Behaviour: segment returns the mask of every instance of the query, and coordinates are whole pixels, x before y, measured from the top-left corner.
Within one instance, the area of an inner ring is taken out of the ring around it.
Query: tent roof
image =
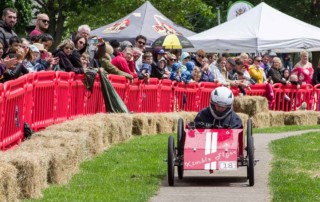
[[[119,41],[128,40],[134,40],[136,36],[141,35],[146,36],[149,42],[152,42],[159,37],[165,35],[173,33],[183,35],[187,37],[195,34],[195,33],[176,24],[166,17],[160,12],[147,0],[143,5],[128,15],[118,20],[113,23],[106,25],[92,31],[90,35],[95,35],[103,38],[108,40],[113,39],[118,39]]]
[[[271,50],[278,52],[295,52],[303,50],[313,51],[320,50],[320,28],[313,26],[285,14],[277,10],[262,2],[257,6],[232,20],[195,35],[188,38],[196,48],[201,48],[210,52],[252,52]]]

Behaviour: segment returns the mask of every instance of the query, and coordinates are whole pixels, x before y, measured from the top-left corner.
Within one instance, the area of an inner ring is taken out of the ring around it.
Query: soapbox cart
[[[249,181],[249,186],[254,186],[254,167],[256,163],[254,156],[254,145],[252,133],[252,122],[250,118],[247,122],[247,134],[245,138],[243,129],[196,129],[194,122],[190,122],[185,128],[183,119],[178,119],[177,141],[177,146],[175,147],[174,137],[169,135],[168,142],[168,155],[167,160],[168,182],[170,186],[174,186],[175,166],[177,166],[178,174],[178,179],[183,179],[184,170],[207,170],[211,173],[216,170],[223,171],[232,171],[236,170],[241,166],[247,166],[247,178]]]

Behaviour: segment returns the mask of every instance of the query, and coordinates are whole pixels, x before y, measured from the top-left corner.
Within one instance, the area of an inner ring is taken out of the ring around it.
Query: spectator
[[[16,58],[9,59],[11,58],[7,57],[3,59],[1,59],[3,54],[3,48],[4,46],[0,40],[0,83],[2,83],[6,80],[4,80],[4,75],[8,70],[9,68],[14,67],[17,63],[18,62]]]
[[[270,70],[271,66],[270,61],[272,61],[271,56],[270,58],[268,54],[264,54],[262,58],[262,61],[260,62],[260,66],[263,70],[266,78],[268,78],[268,71]],[[255,60],[254,58],[253,65],[255,64]]]
[[[174,54],[168,53],[167,58],[167,62],[166,71],[170,72],[171,74],[172,70],[172,66],[176,61],[177,63],[177,58]]]
[[[89,54],[85,52],[81,54],[80,58],[83,68],[87,69],[88,67],[89,69]]]
[[[75,43],[75,48],[79,51],[80,55],[86,52],[88,43],[87,44],[87,39],[84,37],[76,37],[74,42],[73,40],[74,45]]]
[[[284,53],[282,56],[283,62],[283,66],[284,68],[289,70],[290,73],[292,70],[292,66],[293,66],[291,58],[291,53]]]
[[[202,74],[200,68],[195,66],[193,69],[192,74],[192,81],[196,82],[200,82],[201,80]]]
[[[42,14],[38,14],[37,17],[35,28],[34,31],[33,29],[29,35],[29,36],[32,42],[33,40],[34,42],[34,38],[41,34],[45,33],[48,30],[50,21],[49,22],[49,18],[47,14],[41,13]]]
[[[192,80],[192,73],[194,66],[195,66],[193,62],[190,61],[186,63],[186,70],[182,72],[181,76],[181,80],[187,84]]]
[[[141,55],[140,56],[135,62],[135,67],[137,72],[139,72],[139,71],[142,66],[142,54],[145,50],[145,46],[147,41],[147,38],[146,37],[142,35],[138,35],[135,40],[135,47],[139,49],[141,51]]]
[[[242,52],[239,57],[243,62],[245,66],[247,71],[249,70],[249,62],[248,64],[249,55],[247,53],[243,52]]]
[[[135,40],[135,47],[139,48],[143,53],[145,51],[145,47],[147,40],[147,38],[146,37],[142,35],[138,35]]]
[[[71,39],[73,40],[71,41],[76,41],[74,40],[78,37],[84,37],[88,40],[89,40],[91,29],[88,25],[82,25],[78,27],[78,31],[72,35]]]
[[[250,84],[250,79],[251,79],[249,74],[245,67],[243,61],[239,58],[235,60],[235,67],[233,75],[228,78],[230,78],[230,82],[231,86],[238,86],[242,93],[243,91],[244,93],[244,88],[248,88]]]
[[[46,33],[38,35],[38,43],[40,43],[44,45],[44,50],[45,48],[48,52],[52,46],[53,42],[54,42],[53,38],[50,34]]]
[[[78,51],[73,49],[75,49],[74,43],[69,39],[65,39],[58,45],[58,49],[54,54],[55,56],[59,58],[59,66],[62,71],[70,72],[74,72],[77,74],[81,74],[85,73],[85,71],[82,66],[81,60],[80,59],[80,55]]]
[[[7,57],[12,58],[17,60],[17,62],[16,64],[11,66],[7,66],[7,70],[5,71],[3,75],[3,79],[0,81],[3,82],[8,81],[14,79],[15,79],[25,74],[29,73],[28,69],[23,65],[23,61],[25,56],[24,54],[24,50],[20,47],[19,47],[14,54],[13,52],[7,55],[9,56]]]
[[[126,47],[123,52],[119,52],[119,53],[116,57],[112,59],[111,63],[115,66],[120,70],[129,74],[133,76],[133,78],[137,78],[137,74],[135,71],[134,66],[133,55],[133,51],[132,47]]]
[[[133,78],[133,76],[131,74],[124,72],[120,70],[115,66],[111,63],[111,56],[113,52],[113,50],[112,46],[107,43],[103,42],[98,45],[98,49],[101,49],[101,51],[97,51],[102,54],[96,54],[95,57],[97,62],[97,66],[100,67],[108,73],[111,74],[119,75],[124,76],[128,79],[132,80]]]
[[[269,75],[270,79],[274,82],[272,83],[280,83],[285,84],[285,85],[290,83],[290,82],[283,78],[281,74],[280,70],[282,67],[282,63],[280,59],[281,58],[276,57],[272,59],[274,60],[273,61],[272,65],[273,64],[270,70],[269,71]]]
[[[133,49],[133,58],[135,70],[137,72],[139,72],[141,68],[142,64],[141,65],[140,67],[140,58],[142,58],[143,53],[139,48],[135,47]]]
[[[20,47],[21,49],[22,44],[22,40],[17,36],[12,36],[9,40],[9,45],[8,49],[6,53],[4,53],[3,57],[5,57],[11,53],[16,53],[16,52]]]
[[[201,67],[202,60],[206,57],[206,52],[204,50],[200,49],[198,51],[197,49],[196,56],[192,58],[191,58],[195,65],[196,66]]]
[[[133,48],[133,46],[131,42],[129,41],[123,41],[121,42],[120,43],[120,47],[121,51],[123,51],[128,47],[129,47]]]
[[[320,82],[320,59],[319,59],[317,68],[315,68],[313,76],[312,84],[315,85],[319,84]]]
[[[204,58],[202,62],[202,68],[201,66],[202,76],[201,81],[206,82],[212,82],[214,81],[214,77],[212,73],[209,69],[208,59],[206,58]]]
[[[38,64],[36,60],[39,59],[40,59],[40,52],[38,48],[34,45],[30,45],[29,48],[29,50],[27,54],[26,53],[25,61],[25,65],[29,72],[36,72],[37,70],[37,64]]]
[[[17,34],[13,31],[13,27],[16,25],[17,21],[17,10],[13,8],[5,8],[2,13],[2,20],[0,20],[0,41],[2,41],[3,47],[3,52],[6,53],[9,47],[9,39],[13,36],[17,36]],[[3,56],[4,58],[4,55]]]
[[[308,57],[309,55],[307,51],[302,51],[300,54],[300,60],[294,67],[291,73],[291,75],[295,75],[297,78],[298,82],[306,83],[308,84],[312,84],[313,69],[312,65],[309,61]]]
[[[181,82],[181,77],[180,68],[180,64],[176,62],[174,63],[173,64],[171,68],[172,70],[170,74],[170,80],[174,81]]]
[[[216,65],[218,57],[217,54],[214,54],[211,53],[207,54],[207,55],[209,67],[211,64]]]
[[[261,60],[262,61],[260,56],[256,56],[254,59],[254,64],[249,67],[249,71],[250,75],[255,82],[259,84],[261,84],[265,82],[266,81],[266,77],[264,72],[263,69],[260,64],[261,64]]]
[[[162,58],[158,61],[158,63],[157,67],[152,67],[151,76],[152,77],[159,78],[157,79],[162,79],[169,78],[170,72],[169,72],[165,70],[166,64],[167,63],[165,58],[164,57]]]
[[[150,52],[146,52],[143,56],[143,63],[141,68],[138,74],[139,79],[144,80],[145,80],[147,83],[149,79],[151,74],[151,65],[153,61],[152,53]]]
[[[190,61],[191,59],[191,58],[188,52],[182,52],[181,56],[180,57],[179,61],[181,64],[181,70],[182,72],[187,70],[186,65],[186,63]]]
[[[110,45],[112,46],[113,50],[113,55],[112,53],[111,58],[113,58],[119,55],[118,54],[120,51],[121,53],[120,43],[115,39],[110,41]]]

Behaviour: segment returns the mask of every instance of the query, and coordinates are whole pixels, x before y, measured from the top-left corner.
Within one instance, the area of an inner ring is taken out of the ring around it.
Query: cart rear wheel
[[[183,179],[183,172],[184,174],[183,163],[184,148],[185,136],[184,127],[184,123],[183,119],[180,118],[178,121],[177,139],[177,147],[178,145],[177,152],[177,156],[180,160],[178,167],[178,177],[179,179]]]
[[[247,177],[249,180],[249,186],[254,186],[254,146],[252,132],[252,122],[250,118],[247,123],[247,157],[248,161],[247,170]]]
[[[168,182],[169,186],[173,186],[174,184],[174,177],[175,171],[174,164],[175,158],[174,149],[174,138],[171,136],[169,136],[168,141],[168,156],[167,160],[168,168],[167,166],[168,176]]]

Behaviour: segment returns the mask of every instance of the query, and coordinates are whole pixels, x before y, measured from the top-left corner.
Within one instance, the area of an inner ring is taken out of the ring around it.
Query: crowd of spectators
[[[11,8],[7,8],[3,10],[0,22],[0,83],[13,79],[30,72],[45,71],[63,71],[84,74],[88,68],[96,68],[112,74],[122,75],[131,80],[137,78],[148,82],[149,78],[169,79],[173,81],[186,83],[195,82],[212,82],[219,83],[225,86],[238,86],[242,91],[246,88],[250,88],[250,84],[275,83],[281,83],[286,85],[291,83],[300,87],[302,83],[316,84],[320,83],[320,68],[313,68],[308,59],[308,52],[302,50],[300,61],[292,67],[292,62],[289,54],[282,54],[281,59],[275,52],[268,52],[262,55],[253,56],[246,53],[230,56],[224,53],[218,58],[218,54],[208,53],[201,49],[193,53],[179,50],[165,50],[161,47],[150,49],[146,48],[147,38],[141,35],[137,36],[133,45],[130,41],[120,41],[116,40],[106,41],[98,37],[90,36],[91,28],[87,25],[79,26],[78,31],[68,38],[63,40],[54,51],[50,51],[54,38],[46,32],[51,22],[47,14],[37,14],[35,29],[25,38],[19,38],[13,30],[17,20],[17,11]]]

